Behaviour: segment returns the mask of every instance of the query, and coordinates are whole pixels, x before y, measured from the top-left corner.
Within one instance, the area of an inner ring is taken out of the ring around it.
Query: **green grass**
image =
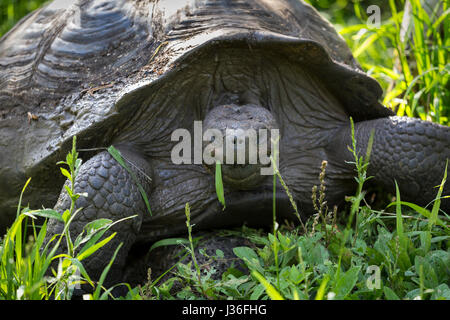
[[[42,5],[49,0],[0,0],[0,37],[16,24],[21,18],[30,12],[42,6]]]
[[[450,50],[450,21],[449,16],[450,10],[448,1],[441,1],[437,2],[441,7],[430,6],[428,12],[423,7],[420,0],[409,0],[410,7],[403,1],[388,0],[390,15],[382,21],[379,29],[370,29],[367,25],[367,16],[365,12],[367,5],[355,4],[360,22],[352,25],[341,25],[343,21],[337,22],[339,32],[346,40],[355,56],[365,71],[380,82],[385,92],[383,104],[392,109],[400,116],[416,117],[446,125],[449,125],[450,107],[450,93],[449,89],[450,65],[448,61]]]
[[[324,201],[326,189],[323,183],[326,172],[326,162],[322,167],[319,185],[314,188],[312,202],[317,212],[301,227],[274,224],[271,233],[245,227],[223,233],[245,237],[254,245],[234,248],[234,252],[243,262],[249,272],[245,274],[231,267],[218,281],[211,278],[214,269],[205,272],[200,269],[195,256],[196,237],[191,232],[189,205],[186,209],[188,239],[163,239],[152,247],[182,243],[195,264],[178,263],[168,271],[169,279],[160,277],[140,287],[130,288],[126,299],[411,299],[450,299],[450,250],[449,216],[439,210],[442,186],[446,179],[446,171],[434,202],[427,209],[401,200],[398,190],[392,203],[380,209],[370,208],[365,201],[365,183],[369,178],[366,173],[370,160],[370,150],[363,158],[353,152],[357,187],[354,195],[347,198],[349,205],[346,211],[329,210]],[[418,0],[410,0],[410,9],[405,8],[406,1],[348,1],[310,0],[330,20],[345,39],[364,70],[379,81],[384,90],[384,104],[400,115],[415,117],[448,125],[450,113],[449,72],[450,19],[448,1],[441,1],[443,10],[430,13],[423,9]],[[96,220],[87,225],[82,235],[72,240],[68,227],[76,213],[73,203],[80,194],[74,193],[73,185],[80,163],[74,148],[63,163],[69,168],[60,170],[71,182],[65,189],[72,199],[72,207],[64,213],[48,209],[32,210],[19,203],[17,217],[0,243],[0,299],[70,299],[74,289],[81,281],[91,286],[93,293],[87,298],[104,299],[110,297],[111,288],[103,288],[102,282],[120,247],[115,251],[99,282],[92,281],[83,267],[83,260],[96,251],[115,235],[101,238],[113,223],[106,219]],[[24,1],[0,0],[0,35],[4,33],[25,14],[39,6],[44,1]],[[35,222],[37,216],[61,221],[65,226],[63,233],[54,237],[51,242],[44,244],[48,223],[36,227]],[[368,29],[366,9],[369,4],[377,4],[381,6],[382,19],[380,29]],[[216,176],[216,191],[224,207],[225,201],[220,176]],[[278,171],[274,178],[274,185],[279,182],[290,193]],[[181,289],[174,292],[175,282],[181,283]],[[407,28],[406,37],[401,32],[402,24]],[[349,150],[356,150],[356,140]],[[217,259],[224,253],[216,251]],[[216,172],[221,173],[219,164]],[[26,192],[27,182],[22,192]],[[273,212],[276,218],[275,204]]]
[[[124,219],[113,222],[109,219],[100,219],[89,222],[75,239],[70,235],[69,226],[81,209],[75,210],[75,201],[84,194],[75,193],[74,184],[82,162],[76,151],[76,138],[74,138],[72,151],[67,155],[66,160],[59,163],[67,166],[68,170],[62,167],[60,169],[62,174],[68,178],[69,183],[65,185],[65,189],[71,200],[71,207],[63,212],[58,212],[52,209],[45,209],[31,210],[27,207],[23,208],[20,200],[18,206],[16,219],[0,243],[0,300],[34,300],[47,299],[66,300],[71,299],[74,290],[82,284],[88,284],[92,289],[93,293],[85,297],[89,299],[106,299],[110,294],[112,288],[106,289],[102,285],[120,247],[117,248],[110,262],[97,282],[91,280],[83,265],[83,261],[110,241],[116,233],[102,239],[101,238],[114,224],[119,223]],[[62,233],[56,234],[46,241],[47,219],[55,219],[64,225]],[[34,224],[37,217],[47,218],[44,224],[38,227]],[[31,219],[32,234],[27,237],[28,219]],[[23,188],[20,199],[31,181],[31,177]]]

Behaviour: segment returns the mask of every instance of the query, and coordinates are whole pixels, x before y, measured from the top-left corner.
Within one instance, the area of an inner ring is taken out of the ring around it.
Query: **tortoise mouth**
[[[205,210],[202,214],[203,218],[198,223],[199,228],[212,229],[220,228],[235,227],[243,224],[253,227],[265,227],[272,226],[273,220],[273,191],[268,185],[259,190],[233,191],[225,195],[226,206],[223,212],[217,212],[217,206],[211,207]],[[279,224],[286,220],[291,221],[298,221],[289,198],[283,189],[277,189],[275,195],[275,215]]]

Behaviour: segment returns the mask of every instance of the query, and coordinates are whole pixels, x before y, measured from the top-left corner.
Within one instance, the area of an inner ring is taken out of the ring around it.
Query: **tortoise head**
[[[223,164],[222,169],[223,179],[225,183],[237,189],[251,189],[257,187],[264,180],[265,176],[273,173],[270,156],[276,147],[275,139],[278,135],[279,127],[273,115],[265,108],[253,104],[239,105],[232,104],[215,107],[207,113],[203,124],[204,128],[204,164],[211,168],[218,161]]]

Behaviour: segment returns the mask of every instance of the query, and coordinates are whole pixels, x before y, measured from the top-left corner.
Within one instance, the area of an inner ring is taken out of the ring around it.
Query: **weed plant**
[[[88,284],[92,289],[92,293],[87,293],[85,299],[105,299],[110,295],[113,288],[107,289],[102,286],[108,272],[121,246],[116,249],[109,263],[101,275],[99,281],[95,282],[90,278],[83,266],[83,260],[87,258],[108,243],[117,233],[113,233],[107,237],[101,238],[114,224],[119,223],[124,219],[113,222],[109,219],[99,219],[89,222],[75,239],[70,234],[70,224],[82,208],[75,209],[75,203],[78,198],[87,195],[74,192],[75,181],[82,162],[76,151],[76,137],[74,137],[72,149],[64,161],[57,164],[67,165],[68,169],[61,167],[61,172],[69,181],[64,187],[71,200],[70,208],[61,213],[51,209],[42,209],[32,210],[27,207],[22,207],[21,199],[31,179],[27,181],[22,191],[18,205],[16,219],[0,243],[0,299],[13,300],[34,300],[47,299],[66,300],[71,299],[75,289],[81,288],[81,284]],[[47,219],[55,219],[64,224],[62,234],[56,234],[46,241],[47,229]],[[45,218],[45,222],[38,228],[35,223],[38,217]],[[27,234],[30,218],[32,234]],[[51,266],[57,265],[56,269]]]

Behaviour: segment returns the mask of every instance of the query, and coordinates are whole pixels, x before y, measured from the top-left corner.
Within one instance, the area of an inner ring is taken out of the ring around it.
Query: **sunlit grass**
[[[109,219],[100,219],[92,221],[86,224],[82,232],[75,238],[70,235],[69,227],[81,208],[75,209],[75,203],[78,198],[86,195],[76,193],[74,187],[77,175],[82,162],[76,150],[76,138],[74,137],[72,150],[68,154],[65,161],[59,163],[67,166],[69,169],[60,168],[63,175],[67,177],[69,183],[65,185],[65,190],[71,200],[70,208],[61,213],[51,209],[44,209],[32,210],[27,207],[22,208],[21,198],[31,180],[30,178],[23,188],[18,205],[17,216],[15,220],[0,243],[0,300],[45,300],[49,299],[64,300],[71,299],[75,289],[81,288],[80,284],[85,284],[92,288],[92,293],[87,295],[91,299],[107,299],[113,288],[107,289],[103,287],[103,283],[121,246],[118,246],[109,263],[103,271],[98,281],[91,280],[83,265],[84,260],[100,249],[115,237],[116,233],[101,238],[111,227],[125,219],[118,220],[114,222]],[[54,234],[51,238],[46,240],[47,230],[47,220],[39,227],[34,224],[38,217],[56,220],[63,225],[63,231],[59,234]],[[27,231],[31,225],[32,233],[27,236]],[[32,225],[28,224],[29,218]]]
[[[24,16],[30,12],[38,8],[49,0],[0,0],[0,37],[4,34],[11,28]]]
[[[366,22],[367,15],[361,16],[361,23],[340,28],[340,33],[347,41],[355,57],[363,68],[367,72],[381,83],[385,91],[383,103],[394,110],[400,116],[405,115],[448,125],[450,113],[450,96],[449,87],[450,65],[448,61],[450,45],[450,23],[448,1],[437,1],[435,6],[426,10],[419,0],[401,1],[400,7],[394,0],[389,0],[390,18],[381,21],[380,27],[371,29]],[[362,6],[360,12],[365,12]]]

